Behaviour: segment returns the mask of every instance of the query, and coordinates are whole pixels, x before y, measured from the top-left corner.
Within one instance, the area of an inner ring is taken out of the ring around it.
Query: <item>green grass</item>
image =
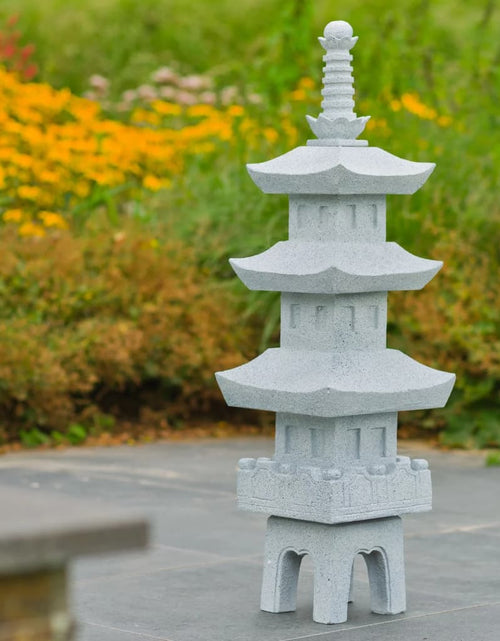
[[[491,0],[473,3],[462,0],[448,0],[438,3],[427,0],[402,0],[395,8],[388,0],[335,2],[328,0],[241,0],[236,3],[230,0],[193,0],[188,6],[182,0],[45,0],[19,0],[0,4],[0,19],[16,12],[21,16],[20,28],[27,39],[36,43],[43,78],[56,86],[68,86],[77,92],[82,90],[89,75],[99,73],[109,76],[120,89],[145,80],[156,66],[177,62],[184,71],[199,73],[210,71],[222,79],[254,84],[270,92],[304,73],[316,73],[320,50],[314,43],[325,23],[333,19],[350,20],[361,40],[355,51],[359,92],[363,95],[375,97],[384,89],[424,91],[436,101],[444,101],[452,105],[459,98],[461,107],[475,109],[476,88],[489,100],[489,88],[498,81],[498,13],[489,11]]]
[[[496,451],[489,452],[486,457],[486,466],[492,467],[495,466],[500,466],[500,450],[496,450]]]

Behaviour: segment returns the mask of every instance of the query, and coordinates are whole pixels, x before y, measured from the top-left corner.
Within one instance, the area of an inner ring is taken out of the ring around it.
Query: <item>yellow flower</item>
[[[268,142],[272,144],[272,143],[276,142],[279,136],[278,137],[278,132],[274,129],[270,127],[266,127],[263,131],[264,136]]]
[[[23,185],[18,188],[18,194],[20,198],[27,200],[31,200],[35,201],[40,194],[40,190],[38,187],[29,185]]]
[[[224,108],[201,104],[183,108],[178,104],[156,99],[148,109],[135,109],[126,123],[107,119],[97,103],[74,95],[68,90],[57,90],[44,83],[21,83],[16,76],[0,68],[0,185],[5,195],[15,203],[3,216],[4,220],[19,224],[23,235],[42,235],[47,228],[64,228],[67,223],[60,213],[61,209],[89,196],[96,183],[101,190],[121,185],[142,186],[153,191],[169,188],[173,177],[180,174],[191,156],[198,154],[209,155],[215,152],[221,141],[233,145],[235,127],[246,136],[248,144],[258,146],[263,138],[256,122],[248,117],[240,104]],[[186,121],[177,123],[176,128],[165,126],[164,117],[184,115]],[[263,134],[271,142],[277,138],[277,133],[269,127]],[[23,216],[22,202],[27,202],[33,221],[29,222],[26,211]],[[291,125],[282,129],[289,137],[296,136],[296,131]],[[310,83],[306,78],[300,86],[307,89]]]
[[[304,89],[308,89],[310,90],[315,88],[316,84],[314,80],[312,78],[308,77],[305,77],[301,78],[298,84],[298,87]]]
[[[39,173],[39,177],[42,182],[49,183],[57,183],[58,181],[58,173],[54,171],[46,170],[44,170]]]
[[[157,125],[161,122],[158,114],[147,110],[142,108],[136,108],[132,113],[131,118],[131,122],[136,123],[142,124]]]
[[[76,195],[80,198],[85,198],[89,195],[90,191],[90,185],[88,182],[82,181],[80,180],[73,185],[73,190]]]
[[[206,117],[214,115],[215,110],[212,106],[203,104],[198,104],[200,105],[195,105],[188,107],[187,112],[188,116],[195,117]]]
[[[38,225],[32,222],[26,222],[19,227],[19,234],[22,236],[26,236],[43,237],[46,233],[44,229]]]
[[[24,169],[28,169],[33,166],[34,162],[32,157],[26,154],[15,153],[11,156],[10,161],[14,164]]]
[[[381,118],[374,119],[376,118],[371,117],[368,121],[366,125],[367,132],[368,131],[376,129],[386,131],[388,128],[386,119]]]
[[[19,222],[21,221],[23,217],[23,213],[21,209],[13,209],[9,210],[6,210],[3,214],[3,218],[5,222]]]
[[[442,127],[447,127],[451,125],[452,123],[452,118],[448,116],[439,116],[437,120],[438,124]]]
[[[145,188],[152,191],[156,191],[160,190],[163,186],[162,180],[153,175],[146,175],[143,179],[142,183]]]
[[[413,93],[404,93],[401,98],[401,102],[405,109],[411,113],[423,119],[434,120],[437,116],[437,112],[433,109],[427,106],[421,102],[417,94]]]
[[[38,216],[46,227],[53,227],[61,229],[67,229],[68,225],[61,215],[55,212],[47,211],[40,211]]]
[[[179,115],[182,113],[182,109],[179,104],[172,103],[165,101],[160,100],[156,100],[151,103],[151,107],[158,113],[162,115],[168,116],[173,115]]]
[[[243,116],[245,112],[243,107],[240,105],[231,105],[227,110],[227,114],[232,117],[238,117]]]
[[[303,101],[307,99],[307,94],[304,89],[300,88],[298,88],[290,93],[290,99],[294,101]]]

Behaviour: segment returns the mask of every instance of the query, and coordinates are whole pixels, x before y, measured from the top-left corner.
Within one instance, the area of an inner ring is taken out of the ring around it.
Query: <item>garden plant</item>
[[[149,422],[179,428],[200,416],[220,418],[223,405],[211,373],[242,363],[277,341],[279,307],[276,295],[249,295],[232,273],[226,258],[257,253],[286,236],[287,206],[281,196],[265,197],[250,182],[243,163],[261,161],[307,140],[307,124],[300,115],[317,111],[320,100],[315,39],[323,24],[340,16],[351,22],[364,43],[356,59],[356,100],[360,113],[374,114],[367,127],[370,143],[411,159],[437,162],[431,189],[389,202],[388,235],[416,254],[444,261],[444,270],[421,292],[394,293],[388,343],[433,367],[458,373],[456,387],[446,409],[401,416],[404,433],[426,435],[452,446],[500,447],[500,356],[498,287],[500,208],[497,192],[500,148],[492,139],[500,124],[500,14],[494,2],[403,0],[395,7],[386,0],[341,2],[257,0],[194,2],[190,12],[181,0],[43,0],[20,0],[0,5],[0,438],[4,444],[19,441],[29,445],[83,441],[89,434],[122,430],[124,418],[143,427]]]

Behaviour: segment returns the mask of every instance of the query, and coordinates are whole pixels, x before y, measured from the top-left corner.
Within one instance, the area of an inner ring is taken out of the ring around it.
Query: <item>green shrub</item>
[[[147,385],[156,389],[156,405],[169,401],[170,415],[188,415],[220,399],[212,376],[215,370],[233,366],[245,360],[240,350],[248,343],[248,331],[241,327],[236,307],[229,292],[212,278],[208,270],[199,268],[193,251],[180,242],[155,237],[138,224],[128,223],[120,231],[104,226],[77,236],[64,232],[43,238],[20,238],[7,228],[0,229],[0,244],[3,259],[0,265],[0,421],[5,427],[4,439],[20,437],[27,445],[37,444],[44,435],[55,429],[74,443],[85,438],[83,423],[88,425],[110,398],[136,397],[134,411],[140,411],[140,393]]]
[[[500,450],[496,450],[491,452],[487,454],[486,461],[486,466],[500,466]]]
[[[405,421],[435,430],[444,429],[441,435],[443,443],[453,446],[499,447],[500,443],[500,318],[497,290],[498,259],[493,252],[470,250],[479,245],[472,232],[466,241],[450,230],[435,246],[431,253],[432,257],[444,261],[444,269],[420,292],[392,293],[389,313],[390,345],[401,349],[427,365],[456,373],[457,377],[455,388],[445,409],[433,410],[430,414],[412,413],[405,414]]]

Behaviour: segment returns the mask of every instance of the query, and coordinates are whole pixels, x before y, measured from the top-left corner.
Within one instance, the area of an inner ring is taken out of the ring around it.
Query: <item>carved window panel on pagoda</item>
[[[343,436],[341,445],[339,441],[339,447],[343,452],[344,460],[353,464],[358,464],[366,465],[378,462],[386,463],[395,461],[396,456],[397,422],[397,413],[390,413],[386,414],[374,414],[336,418],[336,428]]]
[[[281,298],[281,346],[293,349],[341,350],[348,349],[384,349],[386,344],[387,294],[383,292],[341,295],[301,294],[283,292]]]
[[[313,464],[320,464],[325,461],[332,461],[340,450],[336,441],[338,437],[335,432],[335,419],[278,413],[276,419],[276,452],[275,459],[280,460],[308,460]]]
[[[364,467],[371,464],[395,462],[397,453],[397,413],[388,413],[329,418],[304,416],[296,414],[278,413],[276,417],[276,441],[275,460],[287,462],[308,462],[313,465],[321,465],[326,464],[341,467],[356,465]]]
[[[290,199],[289,239],[300,240],[340,242],[384,242],[386,238],[386,216],[385,195],[292,195]]]
[[[335,296],[334,315],[334,325],[335,349],[383,349],[386,345],[387,297],[386,292],[375,292],[371,293],[342,295]]]

